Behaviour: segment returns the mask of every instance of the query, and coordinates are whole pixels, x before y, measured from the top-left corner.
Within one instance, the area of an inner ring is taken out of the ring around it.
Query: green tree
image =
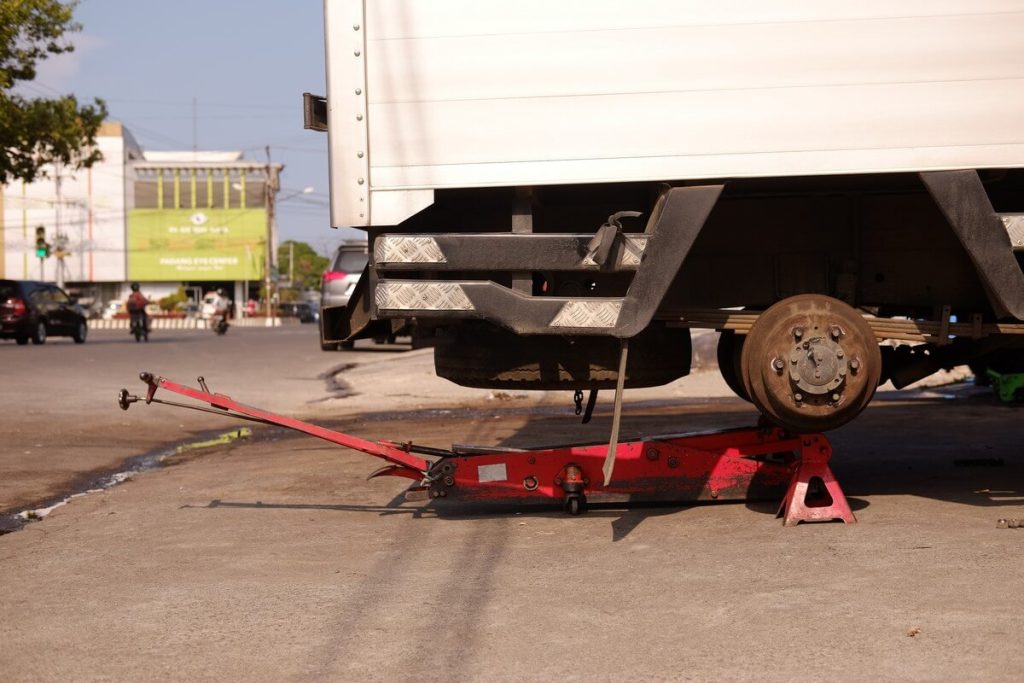
[[[11,92],[18,82],[28,82],[36,78],[36,64],[50,55],[73,51],[73,47],[65,35],[80,30],[81,26],[73,21],[73,11],[77,1],[63,3],[56,0],[0,0],[0,185],[17,179],[29,182],[44,174],[44,165],[58,162],[73,168],[88,167],[102,158],[95,146],[96,133],[107,114],[105,103],[98,99],[91,105],[80,105],[73,95],[52,99],[30,98]]]
[[[160,307],[163,311],[171,312],[184,306],[189,299],[187,292],[183,286],[179,286],[175,292],[167,296],[160,299],[158,303]]]
[[[278,250],[278,267],[282,278],[289,278],[291,264],[294,263],[294,276],[292,287],[296,289],[319,289],[322,276],[329,264],[328,258],[321,256],[308,243],[291,240],[280,243]],[[291,255],[294,247],[294,256]]]

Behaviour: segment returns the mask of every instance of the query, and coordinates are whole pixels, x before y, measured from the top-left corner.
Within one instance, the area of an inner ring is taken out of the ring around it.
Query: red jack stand
[[[831,454],[831,445],[822,435],[804,435],[802,439],[801,457],[794,463],[793,476],[777,515],[783,517],[785,526],[795,526],[801,522],[832,521],[837,519],[847,523],[855,523],[856,519],[851,510],[844,494],[828,464]],[[812,491],[812,484],[818,490]]]
[[[199,377],[200,390],[143,372],[140,377],[147,387],[146,397],[133,396],[123,388],[118,397],[122,410],[139,401],[188,408],[292,429],[384,460],[388,464],[370,476],[401,476],[417,482],[406,494],[407,500],[448,500],[521,505],[560,503],[569,514],[583,513],[589,502],[663,501],[668,502],[777,500],[788,484],[782,507],[786,527],[805,521],[843,520],[849,524],[856,521],[828,465],[832,447],[822,434],[794,435],[772,426],[705,433],[661,436],[613,443],[614,475],[606,485],[603,475],[610,444],[572,445],[526,450],[492,447],[454,447],[450,450],[384,441],[373,442],[242,404],[223,394],[209,392],[203,377]],[[209,404],[210,408],[165,400],[154,396],[161,389]],[[825,490],[823,503],[808,493],[820,481]]]

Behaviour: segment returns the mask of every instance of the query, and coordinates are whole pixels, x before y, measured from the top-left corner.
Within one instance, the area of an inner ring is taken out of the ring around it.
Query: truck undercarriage
[[[372,336],[414,320],[417,337],[434,344],[438,374],[468,386],[582,390],[614,387],[624,340],[630,344],[624,386],[651,386],[670,382],[690,372],[689,328],[720,329],[719,366],[730,387],[778,425],[798,431],[824,431],[847,423],[867,405],[879,384],[889,379],[900,388],[937,370],[1013,351],[1024,339],[1024,277],[1017,254],[1024,248],[1024,175],[1020,171],[970,171],[718,181],[701,184],[644,183],[438,190],[433,205],[397,226],[369,228],[370,263],[348,307],[324,309],[323,342],[332,343]]]

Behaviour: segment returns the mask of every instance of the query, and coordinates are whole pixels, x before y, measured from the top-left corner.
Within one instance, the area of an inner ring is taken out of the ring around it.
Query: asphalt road
[[[860,520],[856,525],[822,524],[782,528],[770,503],[720,503],[683,507],[601,507],[575,519],[554,510],[501,511],[477,507],[403,502],[403,480],[366,478],[376,461],[319,441],[259,427],[250,441],[184,453],[111,489],[79,497],[23,530],[0,537],[0,670],[5,680],[399,680],[808,680],[1019,680],[1022,663],[1024,530],[995,528],[999,517],[1024,518],[1024,456],[1020,448],[1020,408],[1000,406],[984,391],[961,386],[881,396],[860,419],[833,434],[834,468]],[[321,354],[307,328],[232,331],[225,339],[185,332],[145,347],[100,334],[83,348],[57,342],[43,348],[0,346],[17,393],[3,392],[3,425],[15,435],[0,455],[4,496],[30,496],[32,476],[10,485],[11,473],[42,470],[39,459],[86,445],[85,456],[106,462],[206,435],[234,424],[154,406],[117,411],[113,395],[143,368],[184,380],[203,373],[213,387],[248,403],[309,416],[360,435],[446,446],[454,441],[517,446],[603,438],[610,422],[606,402],[590,427],[581,427],[560,395],[531,396],[456,389],[430,376],[430,352],[367,348],[351,354]],[[702,374],[653,392],[638,392],[626,411],[623,436],[747,425],[756,417],[746,404],[729,397],[714,374]]]
[[[116,408],[116,391],[123,386],[139,389],[138,373],[143,369],[173,375],[192,382],[197,375],[205,375],[213,387],[245,377],[259,399],[272,400],[279,394],[302,393],[323,383],[315,377],[332,363],[316,348],[316,329],[308,326],[270,330],[233,329],[221,339],[207,331],[156,330],[149,343],[137,343],[124,331],[93,331],[84,346],[65,338],[50,338],[45,345],[16,346],[13,341],[0,342],[0,367],[4,368],[0,406],[4,427],[4,446],[0,453],[0,513],[83,486],[96,475],[116,468],[126,459],[174,442],[191,440],[212,429],[231,427],[231,422],[209,416],[134,411],[126,414]]]

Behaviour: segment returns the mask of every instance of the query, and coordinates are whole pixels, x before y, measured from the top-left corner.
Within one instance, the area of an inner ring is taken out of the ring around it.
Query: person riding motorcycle
[[[131,290],[126,303],[126,307],[131,319],[130,330],[133,329],[136,323],[140,323],[144,334],[148,336],[149,326],[149,319],[144,307],[150,302],[141,292],[139,283],[133,282],[131,285]]]
[[[219,287],[216,291],[216,297],[213,301],[213,312],[211,318],[212,328],[219,334],[226,332],[228,325],[228,318],[231,306],[231,301],[227,298],[225,290]]]

